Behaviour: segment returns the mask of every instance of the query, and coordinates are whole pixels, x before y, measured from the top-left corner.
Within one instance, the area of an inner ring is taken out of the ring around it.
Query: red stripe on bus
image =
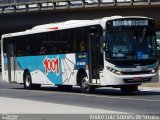
[[[54,27],[52,28],[48,28],[51,30],[58,30],[58,27]]]

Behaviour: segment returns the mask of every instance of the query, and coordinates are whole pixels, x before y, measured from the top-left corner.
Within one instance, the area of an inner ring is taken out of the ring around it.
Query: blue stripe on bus
[[[38,70],[42,71],[51,82],[55,84],[62,84],[62,75],[61,71],[62,69],[61,60],[67,57],[65,56],[67,55],[63,54],[61,55],[51,55],[33,56],[17,57],[17,61],[20,66],[18,67],[20,67],[24,70],[25,69],[29,69],[30,71],[31,72],[37,70]]]

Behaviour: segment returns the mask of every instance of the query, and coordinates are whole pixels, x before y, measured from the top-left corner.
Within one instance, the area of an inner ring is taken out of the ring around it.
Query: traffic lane
[[[157,104],[150,104],[153,102],[155,102],[159,104],[160,92],[146,91],[140,91],[129,95],[123,94],[120,90],[114,89],[104,88],[106,89],[98,89],[96,90],[96,94],[83,94],[81,93],[79,88],[75,88],[68,92],[64,92],[60,91],[55,87],[47,88],[47,87],[37,91],[35,90],[30,90],[32,91],[26,90],[24,90],[22,85],[12,84],[5,83],[1,81],[0,82],[0,83],[4,83],[2,84],[0,84],[0,88],[4,91],[2,92],[0,92],[0,97],[1,95],[3,96],[16,98],[29,99],[37,101],[53,102],[56,103],[73,105],[86,106],[94,107],[97,108],[101,108],[106,109],[108,105],[109,107],[107,108],[116,108],[122,104],[128,105],[128,107],[134,108],[136,109],[137,107],[141,106],[141,102],[143,106],[142,108],[140,107],[140,111],[141,109],[146,113],[146,112],[153,113],[158,112],[155,110],[160,108],[159,107]],[[133,109],[132,112],[134,111],[136,112],[138,111]],[[124,107],[125,109],[123,110],[126,110],[125,106],[122,106],[122,108]],[[138,104],[133,104],[136,103],[136,100]],[[5,88],[9,88],[10,89],[5,89]],[[151,109],[154,109],[152,112]],[[148,102],[152,102],[150,103],[148,104]],[[147,105],[145,104],[146,102],[147,104]],[[92,99],[89,98],[91,97]]]
[[[103,87],[99,89],[96,89],[95,95],[100,96],[100,95],[105,96],[109,96],[114,98],[118,97],[118,98],[120,97],[124,99],[140,99],[144,100],[143,99],[151,101],[150,100],[154,101],[159,100],[160,100],[160,88],[159,91],[154,91],[148,90],[135,92],[131,94],[124,94],[124,93],[119,90],[121,89],[115,88],[107,87]],[[24,90],[23,87],[23,85],[17,84],[10,84],[4,81],[1,81],[0,79],[0,89],[15,89],[20,90],[20,89]],[[61,91],[56,87],[43,87],[39,90],[37,91],[41,92],[39,91],[46,92],[64,92],[65,94],[65,91]],[[80,93],[81,95],[85,95],[83,94],[82,94],[79,87],[75,87],[71,90],[66,92],[67,94],[71,93],[72,94],[77,93],[75,94]],[[36,90],[32,90],[30,91],[34,91]]]
[[[1,78],[0,81],[0,89],[4,89],[13,88],[23,88],[23,85],[17,84],[11,83],[13,84],[7,83],[9,82],[3,81]]]
[[[152,89],[154,90],[150,89],[146,89],[147,87],[144,89],[138,89],[140,90],[129,94],[128,94],[121,92],[120,89],[109,88],[105,87],[107,88],[101,88],[101,90],[97,90],[96,93],[96,94],[101,95],[105,95],[115,97],[124,97],[122,98],[126,97],[130,99],[140,99],[138,100],[144,99],[150,101],[150,100],[155,101],[160,100],[160,87],[157,91],[157,88],[156,90]]]
[[[3,89],[0,90],[0,96],[3,97],[17,98],[38,101],[53,103],[68,105],[74,105],[78,106],[85,107],[100,109],[115,111],[119,111],[127,113],[143,114],[146,113],[159,113],[160,105],[159,107],[160,101],[160,92],[146,92],[148,91],[142,92],[137,92],[131,95],[127,95],[122,93],[118,90],[104,89],[100,89],[96,90],[96,94],[84,94],[80,93],[80,89],[78,88],[74,88],[70,91],[68,92],[64,92],[60,91],[55,87],[51,87],[53,88],[43,88],[40,90],[25,90],[21,88]],[[157,96],[156,99],[153,99],[153,96]],[[143,97],[147,95],[147,99]]]

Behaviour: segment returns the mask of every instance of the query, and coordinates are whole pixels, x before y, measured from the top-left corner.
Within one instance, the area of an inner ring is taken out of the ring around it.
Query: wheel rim
[[[30,77],[31,76],[27,75],[25,81],[26,87],[29,87],[31,83],[30,82]]]
[[[82,86],[81,86],[83,91],[85,91],[85,92],[89,89],[89,85],[85,78],[82,80]]]

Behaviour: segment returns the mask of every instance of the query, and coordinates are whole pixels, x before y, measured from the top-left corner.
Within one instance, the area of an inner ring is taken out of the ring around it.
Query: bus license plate
[[[135,77],[134,80],[139,81],[143,79],[142,77]]]

